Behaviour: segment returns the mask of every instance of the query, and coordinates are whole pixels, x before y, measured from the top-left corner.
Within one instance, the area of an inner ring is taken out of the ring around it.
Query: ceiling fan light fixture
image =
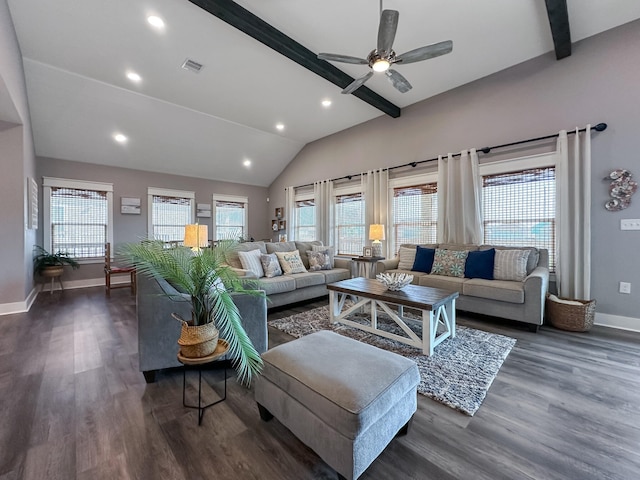
[[[372,68],[375,72],[381,73],[384,72],[388,70],[390,66],[390,62],[385,59],[378,59],[373,63]]]

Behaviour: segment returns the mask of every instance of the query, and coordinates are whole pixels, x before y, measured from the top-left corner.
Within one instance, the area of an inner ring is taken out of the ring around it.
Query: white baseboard
[[[5,315],[28,312],[31,306],[35,300],[37,296],[38,290],[34,287],[24,301],[0,304],[0,316]]]
[[[636,318],[600,313],[596,312],[594,325],[597,325],[631,331],[640,332],[640,318]]]
[[[24,301],[0,304],[0,316],[12,314],[28,312],[37,297],[39,293],[49,294],[51,282],[46,282],[48,283],[35,285],[27,297]],[[82,280],[64,281],[63,284],[65,290],[70,289],[85,288],[105,285],[104,277],[99,278],[87,279]],[[112,279],[112,284],[116,285],[125,283],[129,283],[129,278],[122,277],[117,279]],[[54,284],[54,291],[60,290],[60,284],[56,281]]]

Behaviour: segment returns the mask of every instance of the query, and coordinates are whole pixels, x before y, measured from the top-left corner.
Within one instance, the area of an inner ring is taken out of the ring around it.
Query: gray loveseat
[[[413,274],[413,284],[460,292],[456,302],[456,309],[470,312],[519,321],[528,324],[532,331],[537,331],[538,327],[543,324],[545,301],[549,283],[549,261],[548,250],[529,247],[530,252],[528,260],[526,278],[522,281],[488,280],[477,278],[462,278],[411,271],[411,267],[403,269],[398,256],[377,262],[377,273],[403,272]],[[468,250],[509,249],[513,247],[478,245],[429,244],[420,246],[431,248],[442,248],[452,250]],[[417,249],[415,244],[404,244],[400,247]]]
[[[181,366],[176,357],[179,349],[177,342],[180,335],[181,324],[170,316],[172,312],[178,313],[182,318],[190,318],[191,314],[190,303],[173,299],[166,295],[180,296],[179,292],[163,279],[157,280],[138,274],[137,279],[137,303],[139,367],[148,383],[154,382],[156,370]],[[241,316],[243,326],[259,354],[268,350],[267,316],[266,298],[245,294],[234,294],[232,296]]]
[[[323,270],[305,273],[287,274],[270,278],[263,277],[259,279],[260,288],[264,289],[269,299],[268,306],[270,308],[319,297],[329,294],[326,288],[327,284],[350,278],[351,274],[351,260],[343,258],[334,258],[334,267],[330,270]],[[305,268],[309,269],[309,261],[306,252],[312,250],[314,246],[322,246],[322,241],[301,242],[297,241],[272,243],[272,242],[257,241],[238,244],[237,251],[244,251],[259,250],[263,253],[287,252],[298,250]],[[237,252],[227,257],[227,261],[241,277],[255,279],[256,275],[252,271],[243,269]]]

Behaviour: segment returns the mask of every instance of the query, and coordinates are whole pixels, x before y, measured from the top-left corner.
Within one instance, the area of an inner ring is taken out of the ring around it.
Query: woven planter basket
[[[590,330],[594,324],[596,300],[587,300],[560,298],[563,300],[569,300],[582,303],[579,305],[571,305],[557,302],[547,297],[546,302],[546,317],[554,327],[564,330],[578,332],[585,332]]]
[[[219,334],[218,330],[213,322],[198,326],[192,326],[183,321],[182,324],[181,335],[177,342],[180,346],[180,352],[183,357],[194,358],[209,356],[214,352],[218,344],[218,340]]]

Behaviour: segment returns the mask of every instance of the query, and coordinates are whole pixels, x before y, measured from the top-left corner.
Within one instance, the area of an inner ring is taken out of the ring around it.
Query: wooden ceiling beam
[[[567,4],[567,0],[545,0],[547,12],[551,29],[555,50],[557,60],[560,60],[571,55],[571,40],[569,18]]]
[[[325,79],[333,83],[342,89],[355,80],[353,78],[328,62],[317,58],[317,55],[263,20],[231,0],[188,0],[194,4],[227,23]],[[400,108],[363,85],[352,94],[379,110],[394,118],[400,117],[401,112]]]

